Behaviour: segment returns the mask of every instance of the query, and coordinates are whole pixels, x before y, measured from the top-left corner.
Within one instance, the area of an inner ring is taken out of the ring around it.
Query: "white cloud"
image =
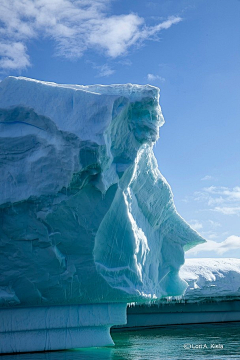
[[[211,210],[221,213],[225,215],[236,215],[240,216],[240,207],[228,207],[224,206],[222,207],[218,206],[211,209]]]
[[[0,5],[1,20],[0,35],[1,39],[0,55],[2,58],[0,64],[3,69],[21,69],[31,65],[27,53],[27,45],[29,40],[44,37],[53,39],[55,43],[57,55],[69,58],[79,58],[88,49],[93,49],[102,52],[108,57],[113,58],[126,54],[130,47],[134,45],[139,44],[148,39],[154,40],[160,31],[168,28],[182,20],[180,17],[172,17],[155,26],[148,27],[145,23],[144,19],[133,13],[124,15],[109,15],[108,11],[111,0],[56,0],[52,1],[46,0],[1,0]]]
[[[108,66],[110,65],[105,64],[101,66],[95,66],[93,67],[99,70],[98,78],[99,77],[107,77],[111,75],[116,71],[114,70],[113,69]]]
[[[209,210],[227,215],[235,215],[240,216],[240,187],[238,186],[231,188],[219,186],[220,187],[213,186],[208,187],[204,188],[199,192],[195,192],[194,196],[194,200],[201,202],[206,203],[209,208]]]
[[[213,228],[217,228],[223,226],[221,224],[217,222],[212,220],[208,220],[209,223]]]
[[[219,186],[221,187],[211,186],[210,187],[204,188],[204,192],[205,191],[211,194],[214,194],[227,196],[232,199],[239,200],[240,200],[240,187],[238,186],[235,187],[231,189],[227,187]]]
[[[205,238],[209,240],[217,239],[218,237],[217,233],[212,231],[212,230],[208,231],[205,231],[201,232],[201,235]]]
[[[158,80],[162,82],[166,81],[164,80],[166,79],[158,75],[156,75],[149,73],[147,76],[148,80],[151,82],[157,81]]]
[[[197,231],[202,229],[203,227],[202,223],[201,223],[197,220],[190,220],[189,223],[193,229]]]
[[[22,68],[22,69],[27,67],[30,66],[30,63],[28,55],[26,53],[26,47],[20,42],[14,42],[12,43],[0,43],[0,57],[1,55],[0,64],[0,68],[9,69],[17,69]]]
[[[155,26],[147,28],[146,26],[145,30],[142,33],[142,37],[145,38],[149,38],[147,37],[152,36],[154,35],[158,32],[164,29],[168,29],[169,28],[174,24],[176,24],[183,20],[181,19],[183,18],[173,16],[171,17],[170,17],[165,21]]]
[[[206,181],[211,180],[214,178],[210,175],[208,175],[204,176],[202,179],[201,177],[201,181]]]
[[[197,255],[204,252],[204,253],[208,252],[207,253],[211,252],[218,255],[222,255],[232,250],[240,249],[240,236],[232,235],[225,240],[221,242],[216,242],[211,240],[207,240],[207,242],[203,244],[198,245],[187,252],[188,255]]]
[[[99,47],[101,49],[105,50],[108,55],[113,58],[121,55],[126,52],[128,48],[141,38],[142,34],[140,27],[144,23],[143,19],[134,14],[114,16],[105,19],[104,22],[100,22],[90,34],[89,39],[89,43],[93,46]]]

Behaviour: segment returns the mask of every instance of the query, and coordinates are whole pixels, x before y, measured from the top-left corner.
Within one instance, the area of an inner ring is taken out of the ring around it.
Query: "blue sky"
[[[151,84],[161,88],[160,102],[166,123],[160,130],[160,139],[154,149],[161,171],[171,185],[179,213],[201,234],[208,240],[207,244],[198,247],[186,256],[191,257],[240,257],[240,118],[240,0],[213,0],[209,1],[197,0],[163,0],[159,1],[131,0],[83,0],[79,1],[61,0],[1,0],[0,7],[1,18],[0,25],[0,80],[9,75],[22,76],[61,83],[93,84],[128,83]]]

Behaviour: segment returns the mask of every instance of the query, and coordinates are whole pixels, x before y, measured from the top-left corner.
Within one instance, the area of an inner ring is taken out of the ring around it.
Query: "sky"
[[[166,123],[160,130],[160,138],[154,149],[160,170],[172,187],[176,207],[181,216],[206,239],[207,243],[198,246],[186,253],[186,257],[240,257],[240,52],[240,0],[152,0],[79,0],[0,0],[0,81],[9,75],[22,76],[60,83],[69,83],[86,85],[99,83],[103,84],[126,83],[149,84],[159,87],[161,91],[160,103]]]

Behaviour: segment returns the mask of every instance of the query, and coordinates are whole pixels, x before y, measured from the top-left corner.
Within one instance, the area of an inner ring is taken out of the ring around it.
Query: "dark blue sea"
[[[58,351],[42,353],[37,353],[13,355],[3,355],[0,360],[126,360],[163,360],[161,359],[178,360],[193,359],[204,360],[208,359],[221,360],[240,359],[240,322],[235,323],[192,325],[170,326],[159,328],[145,330],[131,331],[119,333],[119,332],[111,333],[115,343],[115,347],[103,348],[97,348],[79,349],[64,351]]]

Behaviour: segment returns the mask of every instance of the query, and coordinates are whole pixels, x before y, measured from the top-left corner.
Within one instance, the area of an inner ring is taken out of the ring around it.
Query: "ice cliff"
[[[182,294],[188,284],[179,277],[179,268],[184,262],[184,250],[204,241],[176,212],[170,187],[159,171],[152,147],[158,138],[159,128],[164,122],[159,103],[159,90],[153,86],[124,85],[100,86],[59,85],[20,77],[8,77],[0,83],[0,239],[0,306],[5,307],[41,305],[58,305],[139,301]]]

